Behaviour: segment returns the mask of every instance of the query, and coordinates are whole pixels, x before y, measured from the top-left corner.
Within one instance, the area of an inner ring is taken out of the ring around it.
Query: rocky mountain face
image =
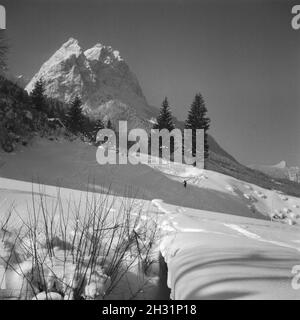
[[[37,73],[28,84],[25,89],[29,92],[31,92],[37,80],[41,79],[45,82],[46,95],[64,102],[70,103],[77,95],[82,99],[84,111],[92,117],[97,117],[99,116],[109,118],[113,123],[119,120],[128,120],[129,127],[150,127],[151,123],[147,120],[157,115],[157,109],[148,105],[138,81],[118,51],[109,46],[105,46],[100,43],[89,49],[84,51],[81,47],[76,39],[71,38],[45,62]]]

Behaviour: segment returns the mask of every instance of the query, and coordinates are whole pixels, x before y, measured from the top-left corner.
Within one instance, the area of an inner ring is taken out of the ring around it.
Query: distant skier
[[[187,187],[187,181],[185,179],[183,183],[185,188]]]

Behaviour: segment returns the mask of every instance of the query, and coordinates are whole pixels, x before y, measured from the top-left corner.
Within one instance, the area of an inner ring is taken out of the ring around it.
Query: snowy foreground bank
[[[28,222],[28,211],[33,212],[32,198],[42,196],[45,205],[52,208],[58,196],[58,188],[50,185],[55,184],[52,179],[64,167],[69,180],[60,184],[59,196],[62,207],[67,208],[69,203],[78,203],[84,199],[84,192],[76,188],[77,182],[84,179],[80,174],[88,176],[89,168],[93,167],[97,170],[93,173],[96,197],[108,191],[100,188],[102,182],[109,184],[115,193],[98,205],[109,207],[111,217],[108,221],[112,222],[124,208],[124,196],[120,195],[121,186],[132,185],[141,190],[144,194],[128,194],[125,203],[129,203],[131,220],[130,229],[138,232],[146,225],[157,226],[157,235],[146,235],[154,241],[150,252],[137,252],[144,242],[142,238],[138,242],[140,247],[127,248],[122,260],[127,261],[127,265],[134,261],[126,271],[126,277],[111,290],[112,274],[104,260],[92,270],[87,267],[85,277],[93,280],[83,285],[83,294],[86,298],[123,299],[132,296],[136,299],[151,299],[159,297],[162,285],[159,276],[158,257],[160,251],[168,267],[167,285],[171,290],[171,299],[300,299],[300,290],[296,290],[291,286],[293,275],[292,270],[295,265],[300,265],[300,199],[284,195],[274,190],[267,190],[215,172],[202,170],[184,165],[165,163],[158,165],[145,164],[134,166],[128,165],[111,168],[107,166],[95,166],[93,157],[88,158],[86,150],[76,150],[76,159],[64,159],[71,153],[62,154],[60,151],[71,146],[50,146],[49,154],[60,155],[62,165],[52,166],[53,161],[45,162],[47,146],[42,145],[37,148],[36,155],[32,149],[29,155],[26,151],[17,158],[11,155],[2,157],[6,163],[1,169],[0,175],[7,178],[0,178],[0,205],[2,226],[9,212],[13,212],[10,218],[10,224],[1,231],[1,257],[8,257],[8,246],[6,229],[17,230]],[[6,298],[13,289],[20,290],[20,280],[33,263],[27,258],[7,270],[2,259],[0,263],[1,299]],[[66,274],[74,274],[73,260],[65,255],[66,250],[58,239],[53,248],[55,258],[49,258],[49,251],[46,255],[45,265],[53,268],[64,280],[55,285],[68,283]],[[13,172],[12,167],[22,168],[17,163],[31,163],[37,172],[42,172],[41,181],[43,185],[30,183],[26,170]],[[49,272],[46,286],[53,287],[55,279]],[[39,256],[43,256],[44,250],[42,245],[38,252]],[[188,181],[186,190],[182,185],[183,179]],[[52,293],[50,298],[57,299],[63,298]],[[101,240],[110,238],[112,234],[108,233]],[[69,226],[74,226],[77,220],[73,219]],[[72,227],[66,231],[72,236]],[[15,273],[17,268],[21,268],[22,272]],[[120,248],[114,242],[112,248]],[[53,216],[54,225],[58,218]],[[39,160],[41,153],[45,158]],[[46,238],[38,242],[47,242]],[[95,230],[90,230],[92,237]],[[83,209],[76,212],[84,213]],[[40,294],[37,299],[44,297]]]

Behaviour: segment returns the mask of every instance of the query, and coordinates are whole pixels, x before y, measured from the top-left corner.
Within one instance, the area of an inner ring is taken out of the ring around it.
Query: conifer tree
[[[111,120],[109,119],[107,122],[106,128],[109,129],[114,130]]]
[[[157,122],[153,127],[153,129],[160,129],[158,130],[166,129],[170,131],[172,131],[175,127],[173,123],[172,115],[170,109],[167,97],[165,97],[161,107],[160,112],[157,118]]]
[[[67,118],[68,126],[71,132],[75,134],[82,132],[83,128],[84,117],[82,111],[82,103],[79,97],[77,96],[76,96],[67,115]]]
[[[40,112],[47,112],[47,106],[46,99],[44,95],[45,88],[44,87],[44,83],[42,79],[39,79],[39,80],[35,82],[34,88],[31,93],[30,95],[33,106],[34,109]]]
[[[195,97],[188,114],[188,117],[185,124],[185,128],[188,129],[192,129],[193,131],[192,138],[193,136],[193,143],[192,152],[193,156],[196,156],[196,139],[195,141],[196,133],[196,129],[204,129],[204,159],[208,159],[209,154],[208,137],[207,132],[210,126],[210,120],[207,116],[207,109],[205,105],[205,101],[200,93],[198,93]]]
[[[155,125],[154,123],[153,129],[159,129],[157,130],[167,129],[168,131],[172,131],[175,127],[173,120],[172,114],[170,108],[167,97],[166,96],[162,103],[161,107],[160,112],[156,120],[157,120]],[[159,156],[162,157],[162,153],[163,145],[162,137],[159,137]],[[172,154],[174,151],[174,139],[172,136],[170,139],[170,151],[169,149],[172,158]],[[151,141],[150,139],[150,143],[151,145]]]

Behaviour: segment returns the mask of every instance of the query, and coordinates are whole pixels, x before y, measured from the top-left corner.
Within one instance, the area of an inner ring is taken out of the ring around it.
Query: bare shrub
[[[151,263],[151,252],[156,235],[156,221],[146,218],[145,212],[134,196],[132,189],[127,188],[126,192],[122,198],[115,197],[109,189],[98,194],[89,192],[82,193],[80,199],[63,199],[58,188],[57,196],[50,199],[40,187],[39,193],[32,192],[32,203],[27,208],[27,219],[22,218],[17,212],[9,212],[2,223],[1,230],[3,249],[0,253],[1,263],[5,270],[7,291],[11,290],[11,295],[20,299],[38,298],[42,296],[51,299],[53,291],[57,293],[64,299],[104,299],[108,297],[134,299],[147,283],[148,279],[144,272]],[[127,296],[118,297],[118,292],[123,291],[125,282],[127,287]],[[17,216],[22,225],[16,227],[13,214]],[[129,277],[134,275],[134,281],[128,281]]]

